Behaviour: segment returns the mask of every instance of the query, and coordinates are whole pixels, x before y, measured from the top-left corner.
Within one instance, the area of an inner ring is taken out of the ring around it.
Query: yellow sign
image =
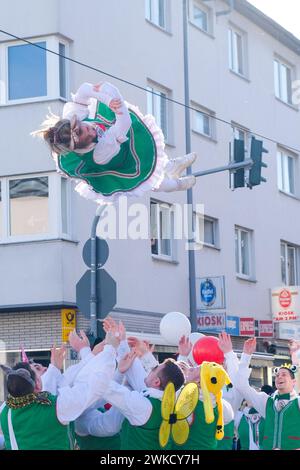
[[[76,310],[74,309],[62,309],[61,312],[62,332],[62,341],[64,342],[68,342],[68,339],[70,332],[76,328]]]

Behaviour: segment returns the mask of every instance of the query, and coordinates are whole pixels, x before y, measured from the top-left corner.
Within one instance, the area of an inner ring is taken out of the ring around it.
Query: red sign
[[[258,325],[258,336],[263,338],[268,337],[273,337],[273,322],[269,320],[259,320]]]
[[[279,293],[279,302],[282,308],[287,308],[291,305],[292,299],[291,293],[288,290],[284,289]]]
[[[240,335],[243,336],[254,336],[255,334],[255,325],[254,318],[240,318]]]

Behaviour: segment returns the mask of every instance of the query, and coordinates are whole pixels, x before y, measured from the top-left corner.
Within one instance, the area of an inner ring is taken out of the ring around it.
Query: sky
[[[248,0],[248,2],[252,4],[257,8],[280,24],[282,26],[293,34],[300,39],[300,0]]]

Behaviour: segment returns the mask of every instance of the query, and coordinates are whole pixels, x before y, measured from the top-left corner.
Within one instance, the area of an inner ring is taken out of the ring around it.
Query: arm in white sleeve
[[[112,407],[109,411],[103,413],[97,410],[89,410],[82,414],[76,421],[75,425],[76,433],[82,436],[90,435],[93,436],[102,437],[113,436],[119,432],[121,428],[124,417],[121,413],[117,408]]]
[[[71,366],[67,368],[63,375],[64,382],[62,383],[65,385],[73,385],[74,382],[78,374],[85,366],[88,362],[95,358],[94,354],[92,353],[90,348],[84,348],[84,350],[81,350],[80,353],[81,358],[82,358],[80,362]]]
[[[140,359],[143,366],[147,374],[155,367],[157,367],[159,364],[155,357],[154,356],[151,352],[147,352],[147,353],[143,355]]]
[[[253,388],[249,384],[249,369],[248,365],[252,356],[247,355],[243,353],[240,364],[238,373],[235,378],[233,384],[244,398],[258,411],[263,418],[265,418],[266,412],[266,407],[267,401],[269,397],[266,393],[262,392],[258,392]]]
[[[140,359],[136,358],[133,362],[131,366],[125,373],[126,378],[128,382],[132,389],[137,391],[140,392],[146,388],[145,381],[145,379],[148,375],[145,370]]]
[[[128,344],[127,340],[122,340],[117,350],[117,361],[119,362],[126,354],[130,352],[130,348]]]
[[[45,391],[55,396],[57,395],[58,388],[62,385],[63,381],[63,376],[61,372],[58,368],[51,364],[47,367],[47,371],[41,376],[42,387],[42,391]]]
[[[222,399],[223,409],[223,413],[224,425],[228,424],[229,423],[234,420],[234,414],[232,406],[226,400]]]
[[[150,401],[140,393],[136,391],[131,391],[124,386],[111,381],[109,385],[104,394],[104,398],[113,406],[119,409],[119,410],[128,420],[132,425],[137,426],[141,426],[145,424],[149,419],[151,415],[152,411],[152,405]]]
[[[239,361],[236,353],[233,350],[225,354],[226,365],[226,369],[229,376],[231,380],[234,380],[234,378],[238,371],[239,365]]]
[[[72,97],[72,101],[65,104],[63,111],[63,119],[71,119],[72,116],[76,114],[80,121],[89,116],[89,109],[88,107],[91,103],[92,98],[102,102],[108,106],[109,106],[111,100],[115,98],[123,99],[122,98],[117,89],[108,83],[103,83],[98,92],[93,89],[94,85],[87,83],[83,83],[79,88],[76,93],[71,95]]]
[[[111,345],[106,345],[103,351],[92,360],[81,370],[77,376],[73,387],[66,386],[60,388],[57,400],[57,416],[60,422],[65,424],[76,419],[91,405],[101,398],[109,383],[112,378],[115,368],[115,350]]]
[[[177,360],[177,362],[183,362],[190,366],[191,365],[189,360],[188,356],[178,355]]]

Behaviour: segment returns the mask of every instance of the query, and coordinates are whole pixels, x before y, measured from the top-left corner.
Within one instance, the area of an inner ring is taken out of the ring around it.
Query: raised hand
[[[178,350],[179,355],[187,357],[190,353],[192,350],[193,346],[188,337],[186,336],[182,336],[179,341]]]
[[[233,350],[232,343],[230,335],[225,332],[223,332],[219,334],[219,344],[218,342],[219,347],[223,352],[225,354]]]
[[[77,334],[75,328],[69,335],[69,342],[72,349],[78,353],[82,349],[86,347],[90,347],[90,344],[88,339],[86,335],[83,330],[80,330],[80,335]]]
[[[103,341],[99,343],[95,346],[94,347],[92,351],[92,352],[95,356],[103,351],[104,348],[106,344],[105,340],[103,340]]]
[[[248,355],[252,355],[256,350],[256,338],[250,338],[245,341],[243,349],[243,352]]]
[[[136,357],[138,356],[136,351],[133,349],[128,353],[119,361],[118,368],[120,373],[125,373],[131,366]]]
[[[100,91],[101,87],[103,84],[103,82],[101,82],[99,83],[94,85],[93,87],[93,91],[98,92]]]
[[[109,107],[112,111],[119,115],[123,114],[120,110],[120,109],[122,106],[122,100],[121,100],[117,98],[116,99],[112,99],[110,102]]]
[[[60,370],[63,368],[63,364],[65,359],[66,353],[66,349],[64,345],[60,348],[56,348],[56,347],[55,343],[51,349],[51,364]]]
[[[127,340],[130,347],[130,348],[135,350],[139,358],[140,357],[144,356],[148,352],[152,353],[154,349],[155,346],[150,344],[148,341],[144,340],[140,340],[139,338],[135,337],[129,337]]]

